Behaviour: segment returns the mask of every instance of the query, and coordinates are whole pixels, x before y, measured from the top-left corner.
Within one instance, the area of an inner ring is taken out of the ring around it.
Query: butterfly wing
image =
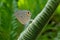
[[[27,12],[29,12],[25,10],[21,11],[19,9],[19,11],[15,13],[16,18],[20,21],[18,22],[20,22],[25,25],[27,23],[30,21],[30,16],[27,16]]]

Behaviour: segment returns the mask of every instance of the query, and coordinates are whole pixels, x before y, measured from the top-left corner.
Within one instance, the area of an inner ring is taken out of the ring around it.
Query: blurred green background
[[[17,39],[20,34],[24,29],[24,25],[23,25],[18,21],[14,15],[14,12],[17,10],[27,10],[31,11],[32,15],[31,18],[34,19],[37,15],[37,14],[41,12],[48,0],[0,0],[0,40],[17,40]],[[40,33],[36,40],[60,40],[60,6],[59,4],[56,10],[55,9],[54,16],[53,17],[44,30],[41,36],[40,37]]]

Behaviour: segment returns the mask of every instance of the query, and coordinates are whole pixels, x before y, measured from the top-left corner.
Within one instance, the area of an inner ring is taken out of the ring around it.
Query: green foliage
[[[0,11],[1,17],[0,15],[1,20],[0,21],[1,21],[0,26],[0,37],[1,39],[0,40],[16,40],[17,39],[17,35],[21,32],[16,30],[19,30],[17,29],[19,26],[16,19],[13,14],[14,12],[13,13],[14,8],[13,10],[14,5],[13,7],[13,1],[11,0],[7,1],[9,0],[4,1],[2,0],[0,2],[1,7],[0,5]],[[19,32],[19,33],[18,34],[18,32]]]
[[[24,10],[25,8],[26,10],[30,10],[32,14],[32,17],[31,18],[34,19],[40,11],[41,12],[41,10],[44,8],[45,4],[46,4],[47,0],[19,0],[17,1],[17,0],[0,0],[0,40],[16,40],[20,34],[24,27],[23,26],[16,18],[14,15],[14,12],[19,9],[19,10]],[[50,37],[51,36],[51,40],[58,40],[60,38],[60,36],[59,36],[60,34],[59,34],[60,33],[60,5],[58,6],[57,10],[54,12],[55,14],[52,19],[51,22],[47,25],[47,28],[43,31],[42,35],[37,38],[37,40],[49,40],[48,36]],[[48,30],[55,30],[55,32],[49,31]],[[18,2],[16,3],[16,2]],[[19,8],[17,9],[17,8]],[[17,4],[18,3],[18,4]],[[18,6],[17,5],[18,5]]]

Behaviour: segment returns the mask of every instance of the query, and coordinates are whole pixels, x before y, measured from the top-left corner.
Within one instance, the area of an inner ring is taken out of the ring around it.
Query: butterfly
[[[24,25],[28,23],[30,21],[31,17],[31,12],[27,10],[17,10],[19,11],[15,12],[15,15],[19,22],[20,22]]]

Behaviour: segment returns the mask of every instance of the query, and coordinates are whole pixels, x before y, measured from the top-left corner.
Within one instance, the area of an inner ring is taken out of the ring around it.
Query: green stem
[[[42,13],[39,13],[32,23],[26,28],[27,29],[23,31],[18,39],[19,40],[35,40],[39,33],[41,33],[41,32],[44,27],[48,22],[50,18],[53,14],[53,13],[56,9],[60,1],[60,0],[48,0],[48,1],[44,8],[41,12]]]

